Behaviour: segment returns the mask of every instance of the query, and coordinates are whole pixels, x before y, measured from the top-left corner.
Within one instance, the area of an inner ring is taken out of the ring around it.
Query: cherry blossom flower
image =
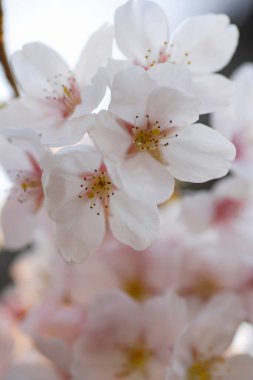
[[[17,51],[12,58],[13,69],[19,83],[25,95],[18,99],[11,101],[0,113],[0,120],[3,127],[28,127],[34,129],[41,137],[41,143],[50,146],[59,146],[76,143],[82,138],[86,130],[86,120],[85,116],[95,109],[103,98],[106,88],[106,83],[102,71],[96,71],[100,66],[105,65],[110,54],[112,42],[112,28],[104,26],[92,35],[86,45],[74,70],[70,71],[68,65],[55,51],[43,44],[38,42],[26,44],[21,51]]]
[[[229,62],[236,48],[238,41],[238,30],[236,26],[229,24],[229,18],[222,14],[210,14],[192,17],[184,21],[170,36],[168,23],[165,13],[156,2],[141,0],[130,0],[117,9],[115,15],[115,36],[118,47],[128,59],[130,63],[138,65],[151,72],[155,66],[157,71],[162,70],[161,64],[180,66],[180,72],[191,72],[191,92],[199,97],[201,101],[201,113],[207,113],[229,104],[228,100],[232,94],[231,82],[221,75],[214,73],[225,67]],[[109,66],[109,71],[116,72],[121,68],[126,66],[126,62],[112,61]]]
[[[58,369],[65,374],[69,373],[71,362],[71,347],[80,336],[83,331],[85,326],[86,314],[84,309],[81,305],[72,303],[67,301],[61,303],[52,299],[48,302],[45,298],[39,307],[31,311],[25,320],[22,324],[22,328],[31,338],[37,349],[46,357],[51,360]]]
[[[28,130],[9,130],[8,135],[4,140],[0,154],[0,161],[13,184],[11,191],[2,211],[2,227],[4,234],[5,246],[11,249],[21,248],[32,241],[32,237],[35,232],[38,225],[44,226],[45,229],[52,228],[52,223],[47,217],[43,206],[44,200],[44,193],[42,185],[43,166],[47,164],[48,157],[48,153],[40,144],[36,134],[32,131]]]
[[[121,293],[114,291],[98,298],[91,307],[87,317],[85,333],[75,345],[73,355],[72,371],[73,379],[77,380],[85,378],[90,379],[97,379],[102,377],[106,380],[119,379],[165,379],[174,343],[187,322],[187,315],[184,302],[172,294],[165,297],[156,297],[142,304],[136,303],[130,298]]]
[[[238,355],[226,357],[226,351],[232,341],[236,331],[244,317],[244,312],[242,303],[239,298],[231,294],[223,294],[212,299],[181,336],[175,349],[172,361],[172,373],[168,376],[169,380],[198,380],[202,379],[219,380],[228,380],[241,378],[250,380],[252,376],[253,362],[253,358],[248,355]]]
[[[236,150],[236,157],[232,167],[235,174],[247,179],[253,179],[253,173],[252,167],[253,157],[253,142],[252,138],[253,134],[253,113],[252,109],[253,93],[253,64],[249,63],[245,63],[238,68],[233,74],[231,78],[234,81],[236,90],[230,106],[223,109],[212,116],[213,126],[234,143]]]
[[[197,182],[204,182],[213,178],[224,176],[228,171],[235,154],[234,146],[215,131],[201,124],[190,125],[198,119],[198,100],[181,91],[167,87],[160,87],[143,69],[136,67],[131,67],[116,75],[112,88],[112,98],[109,108],[110,112],[102,111],[95,117],[93,124],[89,131],[91,137],[98,148],[106,158],[115,163],[123,187],[135,197],[157,203],[162,203],[170,197],[174,188],[174,178],[184,181]]]
[[[49,172],[44,185],[49,215],[56,223],[56,233],[57,245],[63,255],[67,260],[82,261],[90,252],[95,250],[103,241],[108,225],[116,238],[138,250],[145,249],[156,238],[159,228],[159,216],[156,206],[133,199],[118,187],[118,182],[113,181],[111,173],[104,164],[101,155],[91,146],[80,146],[61,150],[55,157],[55,163]]]

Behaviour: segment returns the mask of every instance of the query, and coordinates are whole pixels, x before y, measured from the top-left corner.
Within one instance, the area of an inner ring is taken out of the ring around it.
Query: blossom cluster
[[[148,0],[130,0],[116,10],[113,26],[103,26],[91,36],[81,53],[75,68],[71,69],[60,55],[46,45],[36,42],[27,44],[12,56],[12,67],[22,95],[9,102],[0,112],[0,162],[12,183],[1,214],[1,224],[6,249],[21,249],[32,243],[31,251],[18,257],[11,268],[13,283],[2,294],[0,300],[0,380],[96,380],[101,378],[105,380],[252,380],[253,358],[246,347],[239,351],[232,342],[242,323],[253,324],[253,240],[251,228],[253,219],[252,153],[253,149],[252,132],[253,64],[245,64],[229,79],[218,73],[230,62],[238,43],[238,30],[226,15],[212,14],[188,18],[171,34],[165,13],[156,3]],[[216,180],[205,190],[187,191],[184,183],[201,183]],[[211,127],[198,122],[201,114],[211,114]],[[116,60],[112,53],[114,40],[123,58]]]

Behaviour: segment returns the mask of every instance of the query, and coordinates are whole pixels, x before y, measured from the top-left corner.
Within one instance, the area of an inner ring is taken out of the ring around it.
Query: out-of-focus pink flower
[[[226,357],[226,351],[230,344],[239,325],[245,317],[243,305],[240,299],[234,295],[228,293],[213,298],[202,310],[202,311],[189,325],[178,341],[177,345],[173,354],[171,374],[168,376],[169,380],[184,380],[209,379],[216,380],[220,379],[225,380],[238,379],[242,378],[248,380],[252,379],[253,362],[253,358],[248,355],[242,355]]]
[[[165,379],[174,343],[185,326],[187,318],[184,302],[172,294],[165,297],[156,297],[141,304],[134,301],[122,293],[116,292],[111,292],[97,299],[90,309],[87,318],[85,333],[76,344],[73,352],[72,375],[74,380],[85,379],[91,380],[101,378],[108,380],[119,379]]]

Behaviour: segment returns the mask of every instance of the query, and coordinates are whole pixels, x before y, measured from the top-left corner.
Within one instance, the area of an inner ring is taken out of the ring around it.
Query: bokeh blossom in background
[[[40,39],[34,32],[24,44],[17,43],[8,61],[6,54],[9,38],[2,38],[0,53],[4,81],[11,91],[3,98],[0,111],[1,212],[2,257],[17,253],[11,265],[2,267],[12,279],[0,293],[0,380],[253,380],[253,165],[253,63],[245,62],[229,77],[223,73],[240,45],[238,28],[225,13],[225,2],[214,9],[197,9],[195,0],[177,10],[171,1],[129,0],[108,2],[95,1],[87,16],[96,21],[90,30],[86,23],[75,39],[74,31],[80,20],[79,1],[72,2],[68,19],[64,21],[71,47],[64,41],[57,46],[57,27]],[[56,0],[49,7],[59,6]]]

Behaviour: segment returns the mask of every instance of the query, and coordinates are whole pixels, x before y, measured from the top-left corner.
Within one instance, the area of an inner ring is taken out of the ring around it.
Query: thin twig
[[[4,17],[2,4],[2,0],[0,0],[0,62],[2,63],[5,74],[8,81],[14,92],[16,98],[20,95],[19,94],[15,79],[14,77],[8,61],[5,49],[4,36]]]

